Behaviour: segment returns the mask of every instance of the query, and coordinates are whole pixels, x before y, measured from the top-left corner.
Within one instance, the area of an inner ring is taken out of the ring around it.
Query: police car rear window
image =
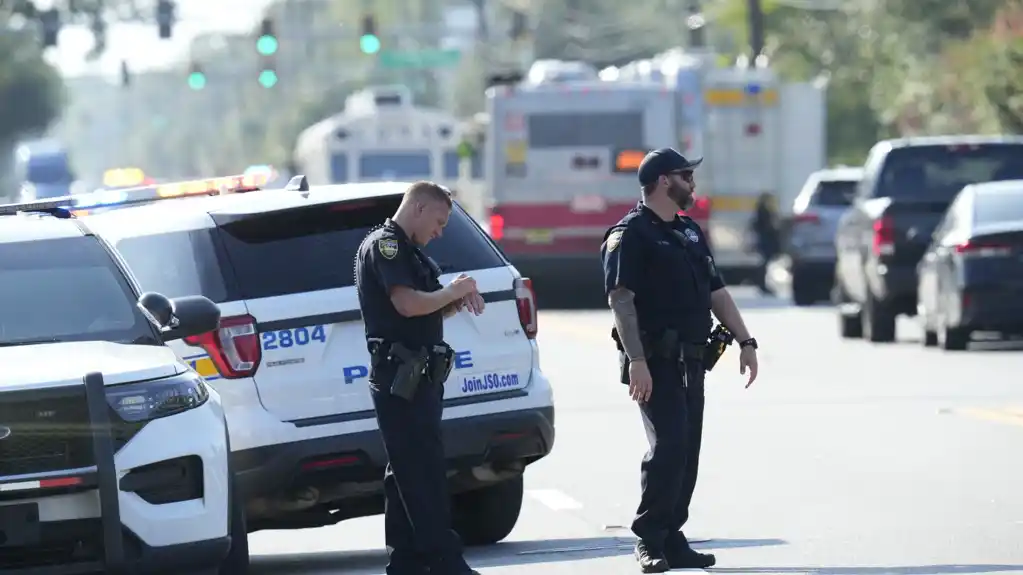
[[[354,286],[354,260],[358,246],[369,231],[392,215],[400,202],[400,196],[379,199],[312,206],[242,217],[221,223],[221,238],[235,276],[241,299],[253,299]],[[440,264],[444,272],[460,272],[506,266],[505,261],[465,213],[457,209],[452,214],[442,237],[430,243],[425,251]]]

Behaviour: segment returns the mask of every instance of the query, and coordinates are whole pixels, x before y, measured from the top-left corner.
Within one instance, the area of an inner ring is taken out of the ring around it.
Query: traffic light
[[[381,43],[377,34],[377,29],[375,17],[371,15],[367,15],[363,17],[360,41],[360,48],[363,53],[368,54],[375,54],[381,49]]]
[[[164,39],[168,39],[172,37],[172,31],[176,16],[176,6],[173,0],[158,0],[156,7],[156,19],[159,31],[159,38]]]
[[[268,89],[274,87],[278,82],[278,78],[276,70],[276,54],[279,47],[279,43],[274,30],[275,26],[273,20],[269,18],[264,18],[261,22],[259,35],[256,42],[256,49],[260,56],[260,72],[258,77],[258,81],[261,86]]]
[[[278,82],[278,77],[275,71],[271,69],[264,69],[260,74],[258,78],[259,83],[265,88],[269,89],[274,87]]]
[[[274,31],[274,25],[272,19],[266,18],[261,21],[261,31],[256,43],[256,48],[259,54],[263,56],[269,56],[273,55],[277,52],[279,45],[278,40]]]
[[[189,69],[188,84],[189,88],[195,91],[202,90],[206,85],[207,81],[206,76],[201,67],[197,62],[192,62]]]
[[[61,19],[60,12],[55,8],[53,8],[39,13],[39,17],[42,34],[43,44],[44,48],[56,46],[58,41],[58,35],[61,28]]]

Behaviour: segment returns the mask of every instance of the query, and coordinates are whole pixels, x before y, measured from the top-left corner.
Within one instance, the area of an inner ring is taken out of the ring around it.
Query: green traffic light
[[[274,36],[268,35],[264,35],[259,38],[256,44],[257,51],[262,55],[267,56],[271,55],[277,52],[279,45],[278,41]]]
[[[381,43],[378,37],[372,34],[365,34],[360,39],[360,48],[363,53],[368,54],[375,54],[381,49]]]
[[[188,85],[190,89],[195,90],[200,90],[204,88],[206,84],[206,80],[205,75],[200,72],[194,72],[189,75],[188,80]]]
[[[271,88],[275,86],[278,82],[278,77],[276,73],[272,70],[265,70],[260,73],[258,80],[261,85],[265,88]]]

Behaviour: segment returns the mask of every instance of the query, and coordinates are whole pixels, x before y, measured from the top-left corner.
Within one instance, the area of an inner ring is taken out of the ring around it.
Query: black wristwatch
[[[751,347],[755,350],[758,349],[758,345],[756,339],[751,337],[751,338],[745,340],[739,343],[739,348]]]

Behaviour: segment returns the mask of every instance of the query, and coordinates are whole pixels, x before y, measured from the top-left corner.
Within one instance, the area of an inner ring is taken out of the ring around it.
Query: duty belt
[[[391,384],[391,394],[411,400],[423,377],[437,385],[443,385],[453,367],[454,352],[452,348],[444,343],[416,348],[411,348],[399,342],[392,342],[377,338],[367,339],[368,349],[371,356],[371,365],[375,373],[382,362],[389,361],[397,367],[395,376]]]
[[[674,330],[666,330],[658,335],[654,335],[644,332],[639,335],[648,360],[654,358],[695,362],[699,362],[703,360],[707,344],[698,344],[681,341],[678,332]],[[621,352],[623,349],[616,329],[612,329],[612,338]]]

